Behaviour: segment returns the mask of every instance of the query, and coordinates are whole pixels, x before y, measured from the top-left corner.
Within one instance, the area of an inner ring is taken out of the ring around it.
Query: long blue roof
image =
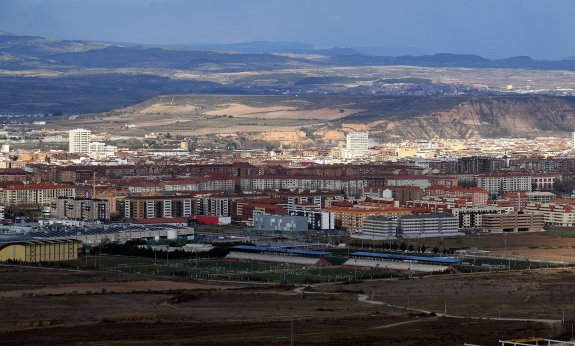
[[[306,255],[314,255],[321,256],[330,255],[332,252],[317,251],[311,250],[289,249],[261,246],[241,245],[237,245],[230,248],[239,250],[262,251],[277,252],[286,253]]]
[[[327,247],[331,247],[331,245],[326,243],[321,243],[317,242],[319,243],[311,243],[291,244],[279,244],[272,246],[275,248],[294,248],[307,247],[318,246]]]
[[[415,256],[395,254],[380,253],[366,252],[355,252],[350,255],[365,257],[382,258],[388,259],[403,260],[408,260],[426,262],[431,262],[447,264],[451,264],[460,263],[461,261],[457,259],[449,257],[437,257]]]

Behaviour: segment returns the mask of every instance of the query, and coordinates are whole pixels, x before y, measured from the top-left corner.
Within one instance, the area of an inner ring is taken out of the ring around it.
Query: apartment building
[[[488,215],[499,214],[505,214],[512,213],[515,209],[512,207],[488,206],[481,206],[477,207],[473,206],[462,207],[454,208],[451,211],[454,216],[458,219],[458,227],[461,229],[478,229],[482,228],[482,223],[484,216]]]
[[[421,175],[398,175],[396,176],[389,176],[385,179],[385,183],[386,187],[397,186],[416,186],[423,189],[427,188],[431,186],[442,186],[449,187],[458,186],[458,179],[454,177],[435,176]]]
[[[110,220],[110,212],[109,201],[101,199],[92,199],[68,197],[60,197],[55,199],[52,205],[52,215],[60,218],[76,220],[95,221],[106,221]]]
[[[483,215],[481,228],[483,232],[496,233],[512,233],[529,232],[540,231],[543,229],[545,222],[544,220],[545,216],[539,213],[524,213],[512,212],[514,213],[500,214],[495,214]]]
[[[90,150],[89,146],[91,137],[91,131],[84,129],[75,129],[69,131],[69,153],[88,153]]]
[[[162,183],[162,191],[210,191],[233,192],[235,191],[235,180],[232,178],[218,178],[202,177],[204,178],[190,179],[176,179],[167,181]]]
[[[521,174],[514,174],[510,173],[508,174],[488,174],[477,176],[477,186],[488,191],[489,194],[498,195],[502,195],[509,192],[532,192],[533,176]]]
[[[367,132],[351,132],[346,134],[346,146],[342,153],[343,158],[352,159],[359,158],[363,158],[369,156],[369,136]]]
[[[528,213],[542,214],[544,217],[544,223],[551,226],[570,227],[575,226],[575,200],[561,199],[556,199],[548,203],[531,202],[525,208],[525,212]]]
[[[192,196],[150,196],[134,197],[132,196],[118,201],[118,211],[127,219],[140,219],[163,218],[172,218],[187,217],[192,216],[194,200]]]
[[[364,225],[361,234],[356,236],[366,239],[380,240],[397,239],[398,217],[377,216],[369,217],[364,220]]]
[[[437,186],[432,186],[425,189],[425,195],[430,196],[439,197],[456,198],[454,199],[462,198],[468,200],[475,206],[480,206],[487,205],[489,201],[488,191],[484,189],[480,188],[466,188],[457,186],[453,187]]]
[[[293,190],[297,189],[304,190],[310,190],[330,192],[339,192],[343,193],[347,196],[353,196],[360,195],[367,184],[367,180],[362,178],[348,177],[332,177],[284,176],[261,176],[257,177],[240,178],[240,187],[243,192],[289,189]]]
[[[0,203],[8,207],[38,207],[51,205],[54,199],[58,197],[75,197],[75,189],[74,185],[70,184],[42,183],[31,183],[29,184],[13,185],[0,188]]]
[[[288,208],[288,215],[297,216],[303,216],[307,218],[308,222],[308,229],[325,230],[330,230],[335,229],[335,217],[334,213],[320,210],[320,207],[313,205],[295,205]]]
[[[445,214],[422,214],[420,215],[406,215],[394,217],[377,216],[366,218],[364,224],[361,234],[356,236],[363,238],[382,240],[400,238],[414,238],[458,236],[464,234],[458,232],[458,227],[457,218],[451,215]]]
[[[455,216],[447,214],[419,214],[417,215],[406,215],[398,218],[398,231],[397,236],[401,238],[412,238],[435,237],[441,237],[456,236],[464,234],[458,232],[458,221]]]
[[[386,208],[366,208],[344,207],[328,207],[321,210],[325,212],[330,212],[334,214],[335,223],[343,230],[354,231],[361,231],[364,227],[364,222],[368,217],[379,216],[398,216],[411,214],[411,210],[407,209],[390,207]]]

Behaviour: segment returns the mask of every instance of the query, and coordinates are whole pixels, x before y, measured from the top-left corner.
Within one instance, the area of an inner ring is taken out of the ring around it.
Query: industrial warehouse
[[[331,263],[324,259],[323,256],[331,255],[331,252],[310,250],[292,249],[258,246],[238,245],[231,248],[232,251],[225,257],[226,260],[231,261],[248,261],[270,263],[284,263],[292,265],[299,265],[317,267],[322,267],[331,266]]]
[[[446,257],[435,257],[413,256],[393,254],[365,252],[355,252],[350,254],[352,257],[344,263],[344,267],[359,267],[365,269],[373,269],[395,271],[404,271],[428,273],[437,272],[441,272],[454,269],[451,265],[462,263],[457,259]]]
[[[396,271],[417,272],[423,273],[442,272],[455,269],[451,265],[461,264],[460,260],[448,257],[437,257],[415,256],[385,253],[361,252],[354,252],[344,259],[343,267],[348,268],[360,268],[364,270]],[[248,262],[271,263],[283,263],[289,265],[295,265],[308,266],[318,268],[331,266],[335,265],[324,257],[334,257],[334,253],[327,251],[323,251],[296,249],[275,247],[242,245],[238,245],[231,248],[232,251],[225,257],[225,260],[232,261]]]
[[[4,243],[0,243],[0,261],[14,261],[27,263],[54,262],[74,260],[78,259],[78,241],[71,239],[55,239],[53,240],[40,240],[18,241]]]

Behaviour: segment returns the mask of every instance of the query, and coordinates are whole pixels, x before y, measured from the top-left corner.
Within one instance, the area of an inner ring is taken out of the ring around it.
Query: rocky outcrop
[[[425,113],[407,118],[403,117],[399,118],[388,117],[370,123],[370,131],[378,132],[385,136],[405,138],[430,138],[434,137],[453,138],[467,138],[475,136],[488,137],[531,137],[547,135],[554,133],[569,132],[575,130],[575,99],[570,97],[521,96],[503,97],[476,97],[464,99],[459,103],[449,109]]]

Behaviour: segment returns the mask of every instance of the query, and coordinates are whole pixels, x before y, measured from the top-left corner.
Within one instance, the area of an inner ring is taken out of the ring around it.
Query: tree
[[[433,251],[434,255],[435,254],[439,253],[440,250],[439,249],[437,246],[435,246],[432,251]]]
[[[407,244],[404,242],[402,242],[400,246],[400,250],[405,251],[407,248]]]
[[[412,252],[414,251],[414,247],[413,244],[410,244],[408,248],[409,251]]]

